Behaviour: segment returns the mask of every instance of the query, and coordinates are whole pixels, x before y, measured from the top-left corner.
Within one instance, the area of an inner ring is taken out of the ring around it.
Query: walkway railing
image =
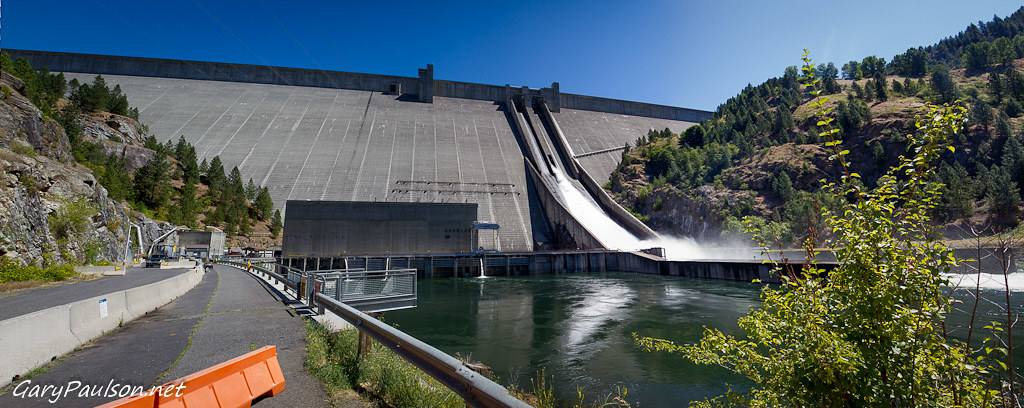
[[[333,271],[318,277],[313,272],[302,272],[278,265],[287,274],[280,274],[263,266],[257,266],[243,260],[223,260],[223,263],[256,272],[278,281],[297,294],[302,293],[303,286],[313,289],[318,278],[321,286],[319,292],[310,290],[311,296],[307,298],[312,306],[329,310],[346,321],[365,334],[382,344],[446,386],[465,400],[469,407],[522,408],[531,408],[528,404],[510,395],[507,389],[467,367],[459,360],[415,338],[388,325],[353,307],[326,293],[328,279],[332,279],[344,289],[346,274],[361,275],[364,279],[364,288],[372,292],[379,288],[381,293],[388,292],[388,278],[392,278],[391,288],[396,290],[406,284],[400,283],[411,272],[412,290],[415,295],[415,270],[388,271],[383,277],[378,271]],[[286,276],[296,272],[301,277],[298,284]],[[305,285],[300,284],[310,280],[314,281]]]
[[[417,298],[417,276],[415,268],[394,270],[374,271],[352,270],[325,272],[316,272],[310,274],[314,281],[314,292],[321,293],[336,300],[354,307],[361,311],[370,313],[415,307]]]

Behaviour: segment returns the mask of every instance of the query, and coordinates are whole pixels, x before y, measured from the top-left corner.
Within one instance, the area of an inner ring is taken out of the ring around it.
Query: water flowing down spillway
[[[556,186],[558,194],[570,213],[578,220],[599,240],[608,248],[629,251],[634,251],[657,247],[666,249],[666,258],[674,260],[699,259],[710,258],[692,238],[660,237],[653,239],[640,239],[613,219],[590,197],[589,193],[574,184],[560,167],[556,167],[556,171],[551,175],[546,175],[550,184]]]
[[[634,251],[656,247],[665,248],[667,258],[671,260],[706,259],[720,258],[723,256],[705,250],[691,238],[663,237],[652,239],[640,239],[614,220],[592,199],[586,191],[582,190],[568,178],[560,168],[547,178],[553,185],[557,186],[559,195],[569,212],[578,220],[599,240],[610,249]],[[973,288],[979,285],[982,289],[999,290],[1008,289],[1015,292],[1024,292],[1024,269],[1005,275],[984,273],[980,274],[957,274],[953,273],[945,275],[953,285],[962,288]],[[730,249],[730,259],[742,259],[763,258],[760,248]]]

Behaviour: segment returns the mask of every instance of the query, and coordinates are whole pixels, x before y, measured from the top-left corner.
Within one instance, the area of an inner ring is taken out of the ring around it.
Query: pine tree
[[[940,102],[948,103],[954,101],[958,95],[958,90],[950,75],[948,68],[942,66],[938,66],[933,71],[931,75],[931,86],[940,96]]]
[[[995,133],[1001,138],[1005,138],[1011,135],[1011,129],[1008,116],[1004,112],[1000,112],[995,122]]]
[[[988,89],[990,94],[993,98],[995,103],[1001,102],[1004,96],[1004,89],[1001,76],[998,72],[993,72],[989,74],[988,85]]]
[[[1021,201],[1017,182],[1013,179],[1006,167],[994,166],[990,170],[988,176],[988,184],[987,189],[988,193],[986,198],[995,216],[1000,217],[1012,217],[1016,216]]]
[[[884,101],[888,100],[887,83],[884,77],[880,75],[875,77],[874,81],[875,89],[875,94],[879,101]]]
[[[182,134],[179,138],[174,150],[174,154],[175,158],[179,163],[182,168],[183,179],[188,183],[195,183],[199,181],[200,171],[200,167],[197,163],[196,151],[192,145],[186,141]]]
[[[681,144],[687,147],[699,147],[704,144],[705,129],[701,124],[696,124],[686,129],[686,130],[681,138]],[[629,152],[628,143],[625,152]]]
[[[225,171],[219,156],[215,156],[210,162],[207,174],[207,183],[210,187],[210,191],[220,191],[224,188],[226,181]]]
[[[891,84],[894,95],[895,94],[899,95],[904,93],[904,91],[903,84],[897,80],[893,79]]]
[[[254,183],[252,178],[250,178],[247,183],[244,190],[246,199],[250,201],[254,202],[257,194],[258,188]]]
[[[119,85],[119,84],[114,87],[113,91],[109,93],[107,105],[108,103],[109,112],[119,115],[126,116],[128,115],[129,107],[127,96],[123,94]]]
[[[979,70],[987,68],[991,63],[992,59],[992,55],[989,43],[983,42],[970,44],[964,49],[962,59],[968,69]]]
[[[197,190],[197,186],[190,182],[186,182],[183,186],[181,191],[178,205],[180,213],[180,219],[179,223],[194,228],[198,227],[196,220],[199,204],[196,196]]]
[[[107,158],[104,171],[99,181],[102,186],[107,189],[108,196],[115,201],[120,201],[128,198],[131,194],[133,189],[132,184],[133,182],[131,176],[126,167],[124,160],[115,154],[110,154]]]
[[[267,187],[258,188],[254,203],[257,213],[258,219],[263,220],[267,219],[273,209],[273,202],[271,196]]]
[[[272,238],[276,239],[283,226],[281,215],[279,210],[275,210],[270,225],[270,230]]]
[[[781,104],[776,110],[776,112],[772,126],[772,132],[778,135],[786,135],[794,126],[794,121],[789,106],[785,104]]]
[[[772,177],[771,187],[773,192],[781,199],[785,202],[787,202],[793,198],[796,192],[788,175],[785,171],[783,171]]]
[[[863,74],[860,66],[860,62],[856,61],[850,61],[843,65],[842,69],[843,79],[858,80],[863,78]]]
[[[984,131],[988,133],[989,127],[994,118],[993,116],[992,109],[984,102],[978,99],[974,99],[971,103],[970,118],[976,124],[982,126]]]
[[[884,76],[885,72],[886,63],[885,59],[875,56],[868,56],[863,59],[860,66],[865,78],[872,77]]]
[[[952,221],[969,218],[973,215],[975,209],[974,204],[974,191],[971,179],[966,169],[958,163],[953,166],[945,163],[939,168],[939,174],[944,185],[941,198],[944,205],[940,208],[945,211],[938,211],[940,216],[947,221]]]
[[[147,164],[135,170],[134,185],[134,193],[136,200],[151,209],[157,210],[164,207],[170,188],[168,171],[170,170],[170,165],[165,156],[159,155],[155,155]]]
[[[1013,180],[1021,181],[1024,180],[1024,143],[1021,142],[1019,134],[1008,138],[1004,145],[1001,160],[1002,165],[1008,172]]]
[[[231,171],[227,181],[227,185],[230,190],[236,195],[243,198],[245,197],[245,193],[241,176],[240,172],[236,166]]]
[[[997,39],[993,42],[991,47],[992,63],[998,63],[1005,66],[1010,64],[1017,56],[1010,38],[1002,37]]]
[[[1024,113],[1024,109],[1018,101],[1014,98],[1009,98],[1004,107],[1004,112],[1011,118],[1015,118],[1020,116]]]

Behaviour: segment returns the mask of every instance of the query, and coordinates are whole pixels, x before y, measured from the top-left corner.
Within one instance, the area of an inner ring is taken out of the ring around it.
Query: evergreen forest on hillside
[[[915,120],[925,103],[960,104],[969,108],[969,127],[952,143],[956,152],[943,155],[938,165],[943,194],[934,215],[939,223],[990,227],[994,231],[1017,227],[1021,207],[1021,183],[1024,172],[1024,7],[1009,16],[969,25],[965,31],[930,46],[912,48],[888,61],[878,56],[868,56],[859,61],[818,64],[814,69],[845,148],[850,150],[851,165],[869,188],[875,186],[878,179],[907,149],[907,134],[914,131]],[[745,216],[776,232],[777,241],[794,244],[813,233],[807,226],[820,226],[820,209],[832,205],[820,191],[823,179],[835,179],[838,171],[830,163],[810,107],[811,95],[801,85],[799,68],[786,67],[782,76],[748,87],[718,107],[712,118],[675,135],[671,130],[652,130],[627,146],[606,187],[621,204],[658,230],[696,236],[696,231],[679,230],[679,208],[718,228],[722,241],[744,236],[742,220]]]

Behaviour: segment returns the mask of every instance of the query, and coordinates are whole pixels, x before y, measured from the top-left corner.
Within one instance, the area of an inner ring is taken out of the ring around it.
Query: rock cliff
[[[46,262],[67,263],[80,263],[104,260],[118,262],[123,258],[126,232],[130,222],[143,225],[144,240],[149,241],[169,228],[132,211],[128,205],[111,200],[88,168],[75,164],[68,138],[59,124],[47,118],[26,98],[24,82],[2,71],[0,79],[0,193],[0,255],[33,264]],[[117,143],[121,149],[142,149]]]

